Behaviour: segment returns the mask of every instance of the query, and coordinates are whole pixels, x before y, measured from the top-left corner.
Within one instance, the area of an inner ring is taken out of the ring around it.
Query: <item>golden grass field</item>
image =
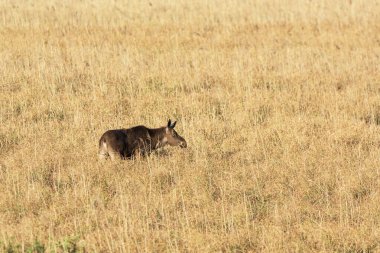
[[[0,1],[0,251],[9,252],[380,252],[380,1],[349,0],[345,1],[268,0],[188,1],[115,1],[20,1]],[[187,141],[188,149],[168,147],[142,159],[100,162],[97,157],[98,141],[103,131],[143,124],[151,128],[166,125],[168,118],[178,121],[176,129]]]

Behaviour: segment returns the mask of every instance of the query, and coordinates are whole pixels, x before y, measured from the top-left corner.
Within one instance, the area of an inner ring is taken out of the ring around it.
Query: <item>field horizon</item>
[[[380,252],[380,2],[359,0],[345,1],[270,0],[266,1],[115,1],[17,1],[0,2],[0,252]],[[144,158],[124,161],[99,161],[97,155],[99,138],[107,130],[143,125],[153,128],[165,126],[169,118],[178,121],[176,131],[187,140],[188,149],[166,147]]]

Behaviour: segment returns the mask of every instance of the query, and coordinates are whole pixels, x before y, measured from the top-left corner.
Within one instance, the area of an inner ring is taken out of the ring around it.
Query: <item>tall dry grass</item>
[[[380,2],[359,0],[345,1],[278,1],[115,1],[0,1],[0,249],[4,251],[113,252],[311,252],[380,252]],[[166,148],[144,159],[100,163],[96,156],[98,139],[105,130],[143,124],[150,127],[163,126],[169,117],[178,121],[178,132],[187,139],[189,149]]]

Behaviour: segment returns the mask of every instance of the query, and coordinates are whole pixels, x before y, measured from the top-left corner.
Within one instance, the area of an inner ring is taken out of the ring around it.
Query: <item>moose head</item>
[[[178,134],[174,129],[175,125],[176,125],[176,121],[172,124],[170,119],[169,118],[168,123],[165,129],[165,137],[167,141],[168,144],[172,146],[180,146],[181,148],[185,148],[187,147],[187,143],[185,139]]]

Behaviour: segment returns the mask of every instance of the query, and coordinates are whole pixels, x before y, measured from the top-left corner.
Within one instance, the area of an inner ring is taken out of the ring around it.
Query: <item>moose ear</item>
[[[173,129],[175,126],[177,122],[176,120],[171,126],[172,127],[169,127]]]
[[[171,126],[171,120],[169,118],[167,127],[170,128]]]

